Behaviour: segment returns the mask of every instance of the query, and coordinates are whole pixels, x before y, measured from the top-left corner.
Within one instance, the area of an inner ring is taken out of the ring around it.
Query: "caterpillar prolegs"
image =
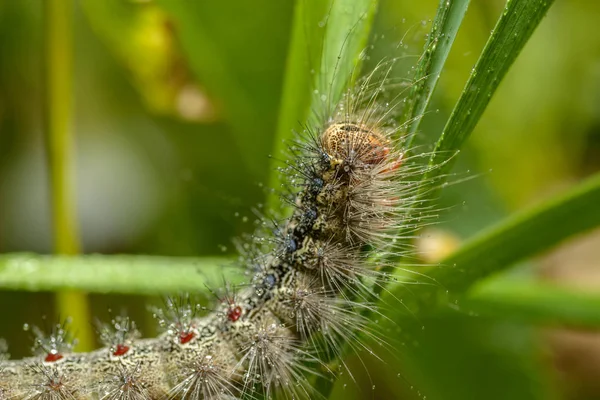
[[[290,217],[281,222],[263,223],[272,232],[250,240],[249,246],[240,246],[244,266],[252,272],[251,284],[229,293],[205,316],[191,300],[172,300],[156,315],[166,332],[156,338],[140,339],[134,324],[123,316],[100,330],[105,347],[89,353],[73,353],[73,341],[64,325],[57,325],[49,337],[37,333],[36,356],[18,361],[3,360],[0,369],[0,399],[38,399],[42,400],[89,399],[177,399],[300,398],[318,398],[306,380],[311,373],[327,373],[325,359],[342,355],[344,346],[362,347],[360,333],[366,330],[368,312],[376,311],[370,302],[373,283],[385,279],[385,262],[370,259],[379,252],[393,251],[394,242],[410,220],[420,188],[418,178],[423,172],[402,147],[402,125],[394,121],[402,102],[397,99],[387,102],[380,99],[384,90],[394,84],[386,78],[391,63],[382,63],[370,74],[346,92],[341,101],[320,123],[307,127],[290,149],[293,158],[282,170],[292,188],[288,198],[293,210]]]

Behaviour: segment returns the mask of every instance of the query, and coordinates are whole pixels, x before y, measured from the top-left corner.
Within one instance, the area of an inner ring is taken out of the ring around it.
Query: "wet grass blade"
[[[506,3],[505,8],[483,50],[449,119],[436,145],[434,154],[431,160],[431,165],[439,165],[448,159],[449,155],[459,150],[474,129],[503,78],[552,4],[554,0],[511,0]],[[442,175],[450,169],[452,163],[448,162],[441,168],[434,168],[430,176],[435,175]]]
[[[407,127],[408,141],[407,149],[409,148],[415,134],[418,130],[423,116],[427,108],[459,28],[469,5],[470,0],[441,0],[438,7],[437,12],[422,55],[419,60],[413,80],[414,85],[408,98],[409,102],[402,117],[401,121],[411,121]]]

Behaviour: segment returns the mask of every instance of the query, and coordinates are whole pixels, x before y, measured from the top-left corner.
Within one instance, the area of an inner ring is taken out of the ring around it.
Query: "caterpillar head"
[[[328,127],[322,135],[321,144],[326,153],[334,160],[338,163],[342,163],[351,165],[370,166],[377,165],[385,161],[390,152],[389,141],[384,135],[369,127],[363,124],[349,123],[334,123]]]

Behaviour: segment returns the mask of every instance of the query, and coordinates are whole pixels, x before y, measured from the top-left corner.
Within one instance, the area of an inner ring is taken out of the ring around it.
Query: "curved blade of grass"
[[[340,100],[342,95],[350,84],[352,80],[356,79],[360,69],[361,54],[365,49],[371,29],[378,2],[378,0],[334,0],[326,23],[326,30],[323,46],[323,60],[320,66],[320,76],[316,78],[315,86],[321,96],[326,95],[328,104],[337,104]],[[319,104],[313,104],[313,108],[319,108]]]
[[[508,0],[505,8],[484,48],[448,121],[438,141],[433,155],[430,161],[431,165],[439,165],[448,159],[448,155],[459,150],[462,145],[472,132],[486,108],[491,98],[510,67],[553,2],[553,0]],[[448,171],[453,162],[447,162],[440,168],[433,168],[429,178],[441,175]]]
[[[414,285],[399,285],[391,292],[398,298],[416,307],[415,311],[433,306],[447,298],[448,291],[453,295],[464,293],[476,282],[483,278],[506,269],[518,261],[534,256],[570,237],[600,225],[600,174],[596,174],[565,193],[507,219],[477,236],[463,245],[458,251],[440,263],[440,267],[425,272],[432,284]]]
[[[180,258],[153,256],[115,255],[83,255],[79,256],[53,255],[41,255],[25,253],[0,254],[0,289],[39,291],[53,291],[69,289],[75,289],[99,293],[158,294],[184,292],[198,293],[208,291],[206,285],[220,285],[224,279],[228,282],[238,283],[242,281],[240,269],[232,267],[232,259],[222,258]]]
[[[551,325],[600,328],[600,294],[592,293],[540,282],[522,282],[511,279],[502,279],[473,287],[466,298],[460,302],[461,308],[471,310],[481,315],[512,319],[532,323],[539,323]]]
[[[440,0],[436,15],[422,55],[417,64],[413,81],[414,85],[407,100],[409,102],[403,114],[402,121],[410,121],[407,131],[408,137],[406,148],[410,148],[413,138],[419,127],[423,116],[427,108],[459,28],[469,5],[470,0]]]
[[[276,168],[282,166],[279,160],[294,136],[294,130],[298,130],[308,121],[311,110],[319,109],[320,93],[329,97],[325,100],[329,105],[338,103],[353,74],[359,64],[360,54],[366,46],[378,0],[333,0],[329,2],[321,0],[300,0],[296,4],[291,42],[289,48],[277,129],[272,154],[275,159],[271,166],[270,187],[276,190],[268,199],[269,209],[274,209],[280,200],[277,191],[281,184],[281,177]]]

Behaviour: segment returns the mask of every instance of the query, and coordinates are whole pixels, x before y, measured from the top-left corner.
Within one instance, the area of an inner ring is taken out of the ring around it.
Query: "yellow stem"
[[[80,252],[80,247],[76,216],[76,205],[73,180],[73,140],[71,128],[72,82],[72,22],[73,0],[45,0],[45,63],[44,67],[45,79],[45,97],[44,101],[46,144],[46,149],[49,166],[55,253],[72,255]],[[94,347],[94,339],[91,327],[87,295],[79,292],[58,292],[56,300],[57,312],[61,318],[73,317],[72,327],[79,340],[78,349],[86,351]]]

